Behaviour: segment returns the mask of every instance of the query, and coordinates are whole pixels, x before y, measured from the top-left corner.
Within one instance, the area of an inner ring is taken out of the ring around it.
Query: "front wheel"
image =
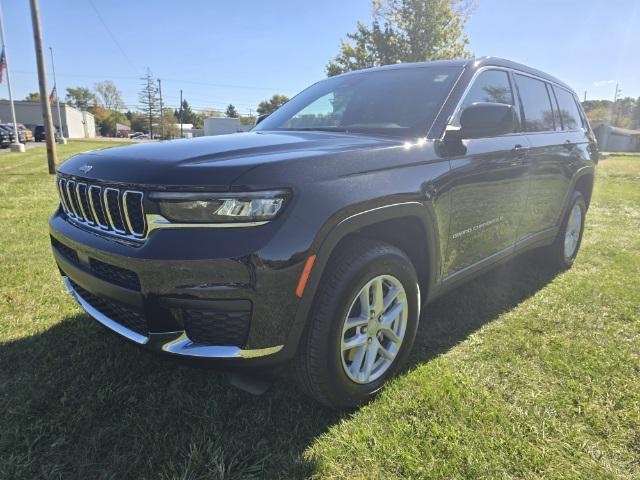
[[[357,405],[371,398],[398,369],[407,358],[414,340],[419,318],[419,290],[416,272],[411,262],[401,250],[385,243],[360,238],[357,243],[350,243],[330,260],[317,293],[312,313],[293,366],[298,383],[305,392],[324,404],[335,407],[348,407]]]

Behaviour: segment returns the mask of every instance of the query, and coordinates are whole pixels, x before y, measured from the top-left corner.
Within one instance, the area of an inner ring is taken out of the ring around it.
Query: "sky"
[[[194,110],[223,109],[232,102],[242,114],[254,111],[260,101],[278,92],[291,96],[324,77],[326,63],[338,53],[341,39],[354,30],[357,20],[368,24],[371,19],[370,0],[243,0],[174,1],[164,0],[40,0],[49,89],[53,86],[49,46],[54,48],[58,92],[77,86],[93,87],[99,80],[113,80],[123,93],[125,102],[131,110],[137,107],[142,76],[148,67],[161,81],[166,106],[178,108],[180,88]],[[476,56],[492,55],[511,59],[552,74],[572,86],[582,99],[587,91],[587,99],[613,99],[616,82],[620,85],[622,96],[640,97],[640,0],[510,0],[476,0],[476,7],[465,28],[470,41],[469,50]],[[22,99],[30,92],[38,91],[34,48],[28,0],[0,0],[3,10],[9,62],[15,99]],[[8,98],[7,84],[5,80],[0,86],[0,97]]]

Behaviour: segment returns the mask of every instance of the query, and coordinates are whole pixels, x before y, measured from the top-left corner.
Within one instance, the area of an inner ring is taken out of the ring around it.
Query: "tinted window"
[[[462,110],[473,103],[479,102],[500,103],[514,105],[513,95],[507,72],[498,70],[488,70],[479,74],[463,101],[460,110]]]
[[[561,88],[554,87],[554,89],[558,103],[564,130],[571,130],[580,128],[581,124],[581,117],[573,95],[567,91]]]
[[[555,130],[554,122],[553,111],[546,85],[544,82],[525,76],[515,74],[516,81],[524,109],[524,130],[530,132]]]
[[[254,130],[309,130],[375,133],[398,136],[412,136],[425,135],[435,118],[461,69],[457,67],[430,66],[417,68],[402,68],[363,72],[334,77],[317,83],[296,96],[260,123]]]

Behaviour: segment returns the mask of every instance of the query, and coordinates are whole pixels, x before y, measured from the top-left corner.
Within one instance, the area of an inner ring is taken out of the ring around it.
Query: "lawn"
[[[282,378],[262,397],[253,397],[229,386],[227,375],[177,365],[146,353],[110,335],[84,315],[64,291],[49,249],[47,219],[57,204],[52,176],[47,175],[43,147],[21,154],[0,153],[0,397],[0,478],[155,478],[379,478],[640,478],[640,156],[611,157],[601,162],[581,253],[572,271],[560,273],[547,269],[534,254],[513,261],[437,301],[425,311],[410,365],[372,403],[354,412],[338,413],[316,405]],[[58,149],[60,158],[85,150],[114,145],[110,142],[73,142]]]

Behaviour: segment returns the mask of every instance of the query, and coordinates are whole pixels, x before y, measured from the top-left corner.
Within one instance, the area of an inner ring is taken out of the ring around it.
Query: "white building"
[[[218,135],[242,132],[246,132],[253,127],[250,125],[241,125],[239,118],[215,117],[210,117],[205,119],[204,126],[204,135],[207,136]]]
[[[95,121],[94,117],[91,113],[80,110],[60,102],[60,117],[62,121],[62,127],[65,137],[74,139],[89,138],[95,138],[96,134]],[[40,102],[22,101],[15,101],[16,121],[33,130],[35,126],[43,124],[42,112]],[[7,100],[0,100],[0,121],[4,123],[12,122],[10,107],[10,102]],[[57,104],[53,104],[51,107],[53,123],[55,127],[59,127]]]

